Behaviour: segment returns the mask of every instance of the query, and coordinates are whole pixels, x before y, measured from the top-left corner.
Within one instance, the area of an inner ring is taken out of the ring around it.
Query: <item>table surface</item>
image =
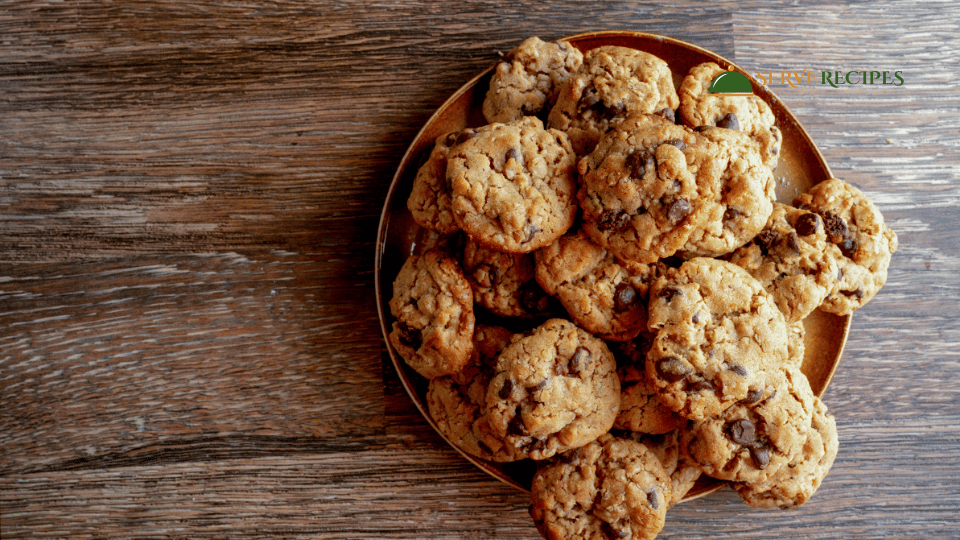
[[[836,176],[856,184],[875,201],[901,241],[882,292],[855,314],[843,359],[824,400],[836,417],[842,446],[834,467],[813,499],[793,512],[747,508],[729,488],[672,508],[660,538],[960,538],[960,147],[960,11],[953,2],[793,2],[786,6],[757,2],[440,2],[146,1],[133,3],[37,0],[5,3],[0,19],[0,522],[3,538],[537,538],[525,495],[478,471],[433,432],[402,388],[382,340],[374,295],[374,247],[380,214],[394,170],[421,125],[450,94],[527,36],[552,39],[588,31],[614,29],[653,32],[692,42],[731,59],[752,74],[775,72],[766,82],[810,132]],[[783,85],[782,73],[806,70],[899,72],[903,85]]]

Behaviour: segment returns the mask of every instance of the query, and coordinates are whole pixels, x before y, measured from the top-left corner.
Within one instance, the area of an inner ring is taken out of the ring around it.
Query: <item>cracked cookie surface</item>
[[[472,291],[457,262],[441,249],[432,249],[422,254],[408,257],[393,283],[393,295],[388,303],[394,319],[389,337],[391,344],[408,365],[427,379],[455,373],[464,367],[470,358],[475,322]]]
[[[582,65],[583,55],[578,49],[566,41],[546,42],[535,36],[527,39],[509,53],[495,66],[482,107],[483,114],[487,121],[506,123],[518,120],[525,116],[537,115],[549,110],[556,101],[561,85]]]
[[[615,538],[638,540],[654,539],[663,527],[668,506],[672,496],[669,476],[656,454],[642,443],[605,434],[595,441],[565,454],[538,470],[532,483],[530,512],[542,536],[552,540],[597,540]]]
[[[695,257],[656,281],[651,290],[649,310],[649,329],[656,334],[646,360],[646,371],[666,405],[685,417],[696,420],[714,415],[746,397],[763,380],[763,371],[786,364],[788,351],[786,324],[781,313],[758,281],[736,265],[716,259]]]
[[[690,129],[673,124],[656,115],[636,115],[627,119],[602,139],[593,152],[579,161],[578,170],[581,175],[581,186],[577,194],[583,213],[583,229],[592,239],[622,260],[649,263],[671,256],[684,246],[693,231],[702,226],[718,205],[721,182],[720,161],[715,158],[714,145]]]
[[[840,179],[834,178],[819,183],[795,199],[793,206],[819,214],[823,220],[828,241],[838,249],[831,251],[838,262],[840,279],[836,290],[827,296],[822,305],[822,310],[841,315],[848,314],[866,304],[886,282],[889,264],[898,247],[898,237],[885,223],[883,217],[876,205],[861,191],[851,184]]]
[[[629,116],[636,114],[651,114],[663,111],[672,118],[679,103],[670,68],[662,59],[645,52],[618,46],[603,46],[587,51],[584,55],[582,67],[562,85],[557,101],[548,118],[548,126],[565,131],[569,136],[576,152],[582,155],[590,152],[602,136]]]
[[[514,339],[498,357],[495,373],[488,385],[485,408],[490,437],[485,441],[500,462],[528,458],[541,460],[560,452],[586,444],[609,430],[619,409],[620,388],[614,357],[604,342],[564,319],[551,319],[531,331]]]
[[[448,152],[446,175],[451,186],[453,215],[459,226],[475,241],[492,249],[507,252],[530,252],[555,240],[572,226],[577,210],[576,200],[575,155],[565,134],[555,130],[544,129],[542,122],[534,117],[527,117],[510,125],[497,123],[461,131],[455,144]]]

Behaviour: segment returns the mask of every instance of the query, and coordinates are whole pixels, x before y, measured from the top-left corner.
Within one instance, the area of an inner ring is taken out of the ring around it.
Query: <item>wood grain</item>
[[[842,451],[817,496],[793,513],[752,510],[729,489],[673,508],[660,538],[926,539],[960,537],[960,314],[960,131],[955,124],[960,106],[960,14],[951,2],[798,2],[777,6],[759,2],[447,2],[145,1],[141,2],[24,0],[0,8],[0,532],[3,538],[538,538],[523,495],[480,473],[436,435],[407,397],[386,356],[376,312],[373,285],[374,242],[384,196],[398,162],[421,125],[449,94],[530,34],[547,39],[601,29],[640,30],[687,40],[730,58],[748,70],[900,70],[903,87],[775,85],[771,88],[810,132],[836,175],[860,186],[878,205],[901,241],[884,290],[854,316],[851,337],[825,401],[837,418]]]

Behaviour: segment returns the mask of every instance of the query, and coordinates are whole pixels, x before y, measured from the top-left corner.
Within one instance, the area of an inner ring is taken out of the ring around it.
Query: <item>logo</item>
[[[715,95],[749,95],[753,93],[751,84],[746,75],[736,71],[725,71],[718,74],[712,79],[708,92]]]
[[[766,71],[762,70],[757,72],[757,77],[762,85],[788,85],[796,89],[799,85],[820,85],[835,88],[847,85],[851,86],[856,85],[901,86],[905,83],[902,71],[826,70],[818,72],[806,67],[801,71]]]

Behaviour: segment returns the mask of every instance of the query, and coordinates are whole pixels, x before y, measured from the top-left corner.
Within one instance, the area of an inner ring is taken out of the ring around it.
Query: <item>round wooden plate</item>
[[[436,137],[452,131],[487,124],[481,110],[493,65],[461,87],[433,114],[414,139],[401,161],[388,191],[380,220],[375,257],[376,292],[381,329],[392,361],[406,390],[427,421],[437,429],[428,411],[425,398],[428,382],[408,366],[392,347],[387,339],[392,323],[388,303],[392,295],[392,283],[405,259],[418,251],[423,232],[413,221],[405,205],[422,158],[430,151]],[[754,93],[768,103],[775,115],[783,136],[780,160],[774,174],[778,181],[777,196],[780,201],[788,203],[815,184],[832,177],[829,167],[809,135],[785,105],[741,68],[725,58],[708,50],[674,38],[641,32],[607,31],[580,34],[564,38],[584,52],[602,45],[619,45],[644,51],[660,57],[671,67],[675,86],[679,85],[689,69],[701,63],[711,61],[725,69],[743,72],[751,82]],[[833,315],[817,310],[805,319],[805,356],[801,367],[818,397],[825,391],[837,367],[850,329],[851,317]],[[503,464],[481,460],[462,451],[451,443],[471,463],[496,478],[521,490],[528,490],[537,464],[531,460]],[[723,482],[703,476],[683,500],[689,500],[715,491],[723,486]]]

